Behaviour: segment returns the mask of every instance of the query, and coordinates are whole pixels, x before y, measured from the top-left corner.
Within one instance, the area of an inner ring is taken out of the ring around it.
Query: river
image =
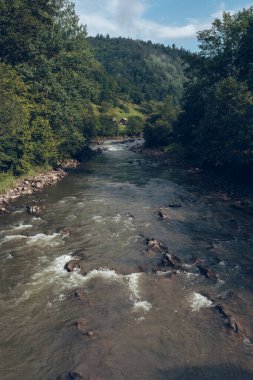
[[[69,379],[144,380],[203,380],[207,379],[238,380],[253,379],[253,346],[250,333],[253,329],[253,249],[252,217],[229,207],[225,201],[211,193],[199,188],[151,158],[129,151],[126,145],[107,143],[107,150],[71,173],[58,184],[34,195],[21,198],[14,204],[16,210],[0,218],[1,229],[0,238],[1,271],[0,288],[0,380],[65,380]],[[184,261],[186,270],[178,271],[173,275],[157,270],[160,253],[147,253],[146,237],[156,239],[164,243],[170,251]],[[241,336],[228,327],[215,307],[218,302],[225,302],[246,329],[248,335]],[[197,258],[217,274],[216,282],[203,276],[191,262]],[[45,207],[40,217],[26,214],[25,205],[37,202]],[[171,203],[180,203],[182,207],[167,209],[168,218],[162,221],[158,216],[159,207],[167,207]],[[63,266],[75,256],[81,269],[68,273]],[[70,233],[65,235],[58,231],[66,227]]]

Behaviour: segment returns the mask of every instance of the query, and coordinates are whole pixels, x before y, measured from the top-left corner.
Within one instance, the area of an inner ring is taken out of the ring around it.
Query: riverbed
[[[0,380],[65,380],[69,379],[132,380],[196,380],[201,379],[244,380],[253,379],[253,280],[253,241],[252,216],[232,208],[222,199],[190,182],[173,170],[154,159],[129,151],[129,144],[107,142],[105,151],[88,162],[82,164],[59,183],[36,194],[20,198],[10,214],[0,216],[1,231],[0,236],[1,273],[0,286]],[[147,238],[159,241],[184,263],[184,270],[174,270],[172,276],[169,268],[161,268],[161,252],[147,252]],[[242,327],[243,334],[236,332],[216,310],[219,303],[225,304]],[[195,265],[197,261],[215,273],[215,281],[201,273]],[[26,205],[41,205],[42,213],[28,216]],[[77,270],[68,273],[64,268],[65,264],[74,259],[79,262]],[[158,214],[161,207],[166,209],[167,217],[162,221]],[[174,204],[182,207],[168,207]]]

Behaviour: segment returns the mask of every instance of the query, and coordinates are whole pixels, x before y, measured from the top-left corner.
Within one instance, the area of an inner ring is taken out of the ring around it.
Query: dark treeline
[[[15,175],[25,173],[33,166],[53,164],[59,159],[75,155],[95,133],[95,122],[91,103],[98,101],[101,91],[101,87],[97,78],[103,75],[103,70],[93,56],[87,40],[85,27],[79,25],[73,4],[66,0],[0,0],[0,123],[0,171],[11,173]]]
[[[180,115],[174,126],[174,140],[184,146],[188,157],[197,160],[200,165],[229,169],[244,168],[252,172],[253,162],[253,7],[234,14],[224,13],[221,20],[216,19],[213,23],[211,28],[198,33],[200,53],[188,57],[189,67],[186,73],[189,79],[182,102]]]

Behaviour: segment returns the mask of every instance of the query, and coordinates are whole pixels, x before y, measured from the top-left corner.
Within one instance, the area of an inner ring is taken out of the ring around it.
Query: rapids
[[[55,186],[45,189],[39,194],[24,197],[15,203],[15,211],[0,217],[0,255],[1,259],[0,296],[0,380],[65,380],[69,379],[140,380],[203,380],[207,379],[238,380],[253,380],[253,281],[253,240],[252,217],[232,208],[215,195],[188,182],[175,171],[150,158],[130,151],[127,145],[108,142],[104,153],[81,165]],[[184,261],[184,270],[169,276],[165,271],[156,271],[160,256],[146,253],[146,237],[161,240],[170,251]],[[229,308],[241,321],[248,334],[242,337],[227,326],[214,306],[221,302],[228,302]],[[198,259],[215,272],[217,276],[216,283],[202,275],[191,263],[191,259]],[[25,205],[33,202],[41,202],[46,207],[40,218],[26,214]],[[65,264],[74,258],[79,259],[81,269],[68,273],[64,268]],[[180,203],[182,207],[167,209],[168,219],[160,220],[158,216],[159,208]],[[91,334],[87,334],[76,327],[75,322],[84,318]],[[60,234],[62,228],[68,228],[69,235]]]

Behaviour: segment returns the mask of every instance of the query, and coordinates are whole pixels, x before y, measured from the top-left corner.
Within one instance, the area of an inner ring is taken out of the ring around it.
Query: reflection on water
[[[1,217],[0,250],[1,259],[0,332],[0,379],[9,380],[95,379],[126,380],[182,379],[186,380],[211,379],[253,379],[253,334],[252,309],[253,305],[252,286],[253,261],[252,254],[252,218],[230,208],[210,194],[206,194],[184,185],[181,177],[179,182],[175,173],[149,158],[131,152],[122,144],[107,144],[107,150],[92,161],[84,164],[57,185],[33,196],[17,200],[17,212]],[[184,262],[184,271],[169,272],[156,271],[160,259],[159,254],[146,254],[146,237],[153,237],[164,243],[170,251]],[[247,337],[234,333],[217,311],[216,304],[222,304],[229,315],[235,316],[240,329],[247,331]],[[46,206],[41,218],[30,217],[25,212],[25,204],[40,201]],[[215,282],[202,275],[192,263],[197,260],[203,266],[211,269],[218,275]],[[73,259],[78,260],[80,268],[70,273],[63,269],[65,264]],[[159,207],[167,207],[168,219],[161,221],[158,216]],[[170,203],[182,203],[181,208],[168,208]],[[74,323],[80,319],[85,327],[78,329]],[[69,235],[60,233],[64,227],[68,229]]]

